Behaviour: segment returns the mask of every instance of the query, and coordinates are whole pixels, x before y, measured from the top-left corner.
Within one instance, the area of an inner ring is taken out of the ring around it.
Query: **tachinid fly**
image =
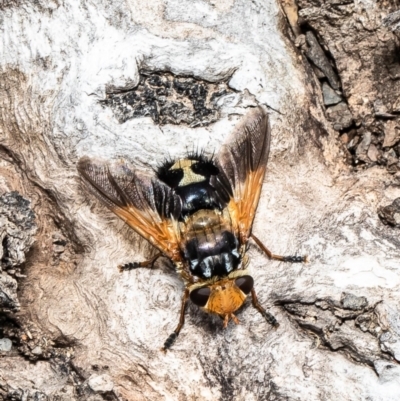
[[[207,312],[220,315],[226,328],[230,319],[237,323],[239,322],[234,313],[242,306],[247,296],[251,294],[253,304],[271,325],[278,326],[277,320],[259,304],[253,285],[253,279],[247,270],[248,260],[246,253],[250,237],[271,258],[289,262],[305,262],[307,258],[296,256],[280,256],[272,254],[252,232],[252,225],[259,199],[266,168],[270,144],[270,129],[267,113],[260,107],[249,112],[238,125],[231,136],[216,157],[206,157],[204,153],[189,154],[183,159],[164,163],[152,177],[130,168],[126,163],[109,164],[84,157],[78,162],[78,169],[91,191],[120,218],[158,249],[159,253],[151,260],[139,263],[127,263],[120,270],[151,266],[158,257],[165,256],[171,260],[185,284],[178,326],[165,342],[163,349],[167,350],[174,342],[184,323],[185,307],[189,300]]]

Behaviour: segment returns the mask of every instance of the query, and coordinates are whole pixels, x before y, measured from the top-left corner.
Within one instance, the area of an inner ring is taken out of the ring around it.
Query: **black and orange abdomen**
[[[229,196],[228,192],[220,188],[215,188],[212,183],[214,177],[219,174],[219,169],[211,159],[206,159],[201,155],[189,155],[190,158],[168,163],[159,169],[158,177],[173,189],[182,202],[179,227],[181,232],[181,248],[184,258],[188,263],[188,267],[191,275],[204,279],[209,279],[213,277],[225,277],[240,265],[239,242],[233,232],[227,207]]]
[[[240,264],[239,243],[232,230],[229,220],[226,220],[221,212],[217,210],[212,210],[202,209],[186,219],[185,223],[181,223],[181,229],[183,233],[184,242],[182,242],[182,247],[185,259],[189,261],[189,269],[192,275],[205,279],[209,279],[216,276],[220,277],[224,277],[237,268]]]

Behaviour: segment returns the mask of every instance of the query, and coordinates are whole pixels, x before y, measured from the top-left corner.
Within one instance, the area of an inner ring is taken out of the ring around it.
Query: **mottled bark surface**
[[[311,400],[397,400],[400,393],[399,240],[398,216],[399,180],[399,71],[396,2],[364,0],[330,1],[221,1],[166,0],[162,1],[36,1],[1,1],[0,150],[0,326],[0,400]],[[123,157],[140,169],[149,171],[166,158],[180,156],[193,149],[202,148],[213,154],[248,108],[261,104],[269,110],[273,137],[269,164],[253,231],[275,254],[309,254],[309,263],[291,265],[268,260],[253,244],[250,248],[250,267],[260,301],[277,317],[281,327],[273,331],[248,301],[238,316],[241,324],[223,329],[219,318],[207,315],[194,306],[188,307],[185,325],[174,347],[166,355],[159,350],[177,323],[183,284],[166,259],[157,260],[155,268],[119,273],[116,265],[149,258],[155,250],[83,189],[76,170],[76,160],[85,155],[115,160]]]

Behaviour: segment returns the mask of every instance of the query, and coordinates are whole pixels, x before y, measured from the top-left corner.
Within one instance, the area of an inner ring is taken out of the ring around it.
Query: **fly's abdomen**
[[[239,245],[237,239],[233,233],[229,220],[225,219],[223,214],[216,210],[209,210],[203,209],[195,213],[182,224],[185,240],[183,244],[183,251],[185,259],[189,261],[189,268],[192,275],[205,279],[208,279],[215,276],[224,277],[237,268],[240,262],[240,255],[238,249]]]
[[[219,169],[212,159],[207,158],[201,154],[189,155],[187,159],[167,162],[162,165],[157,172],[158,178],[169,186],[178,195],[181,202],[181,212],[178,219],[180,228],[181,250],[191,275],[204,279],[208,279],[215,276],[222,277],[226,276],[232,271],[238,268],[240,263],[239,246],[238,240],[233,231],[229,214],[226,208],[230,198],[228,189],[220,185],[219,190],[215,187],[216,177],[220,174]]]

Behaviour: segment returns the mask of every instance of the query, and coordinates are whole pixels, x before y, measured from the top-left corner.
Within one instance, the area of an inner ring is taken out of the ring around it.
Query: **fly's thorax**
[[[212,159],[207,158],[203,155],[192,154],[185,159],[181,159],[176,161],[166,162],[161,166],[159,168],[157,174],[158,178],[172,188],[181,188],[190,185],[203,182],[208,181],[211,176],[219,174],[219,170]]]
[[[219,170],[213,160],[205,157],[205,155],[193,154],[184,159],[165,163],[158,169],[157,174],[158,178],[174,190],[175,194],[179,196],[182,205],[180,219],[181,220],[202,209],[222,209],[226,204],[228,199],[217,191],[210,182],[212,181],[212,177],[219,174]]]
[[[207,177],[201,174],[196,173],[191,167],[196,163],[194,160],[184,159],[183,160],[179,160],[174,164],[170,167],[171,172],[182,171],[182,177],[177,187],[181,187],[205,181]]]

